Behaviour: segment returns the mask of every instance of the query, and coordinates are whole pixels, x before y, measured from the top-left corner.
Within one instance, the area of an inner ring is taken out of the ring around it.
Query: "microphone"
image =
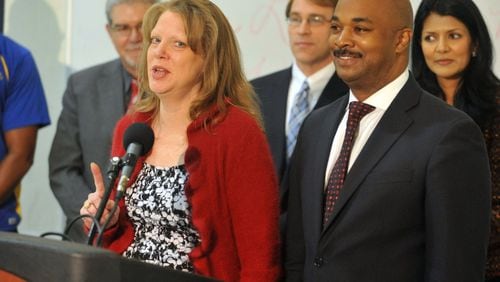
[[[105,192],[103,199],[99,205],[98,209],[94,218],[95,220],[88,235],[87,245],[92,245],[96,232],[99,232],[99,236],[96,241],[98,246],[100,244],[102,237],[103,231],[108,224],[112,214],[117,210],[118,203],[127,187],[129,179],[134,169],[138,157],[146,154],[151,150],[154,140],[154,134],[151,128],[144,123],[134,123],[125,130],[123,141],[124,148],[126,148],[126,153],[123,158],[113,157],[111,160],[111,167],[107,174],[110,181],[108,188]],[[122,168],[121,175],[118,184],[117,192],[115,198],[115,204],[108,218],[101,228],[99,222],[104,210],[110,195],[112,185],[113,185],[120,167]]]
[[[123,164],[121,175],[118,183],[117,192],[115,199],[119,200],[127,187],[130,177],[136,165],[137,158],[146,154],[150,151],[154,142],[154,134],[151,128],[146,123],[134,123],[125,130],[123,141],[123,145],[126,150],[126,155],[122,158]]]

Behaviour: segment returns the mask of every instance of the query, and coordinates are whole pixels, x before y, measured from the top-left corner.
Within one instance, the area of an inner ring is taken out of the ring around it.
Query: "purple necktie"
[[[323,221],[323,227],[326,224],[333,211],[335,203],[339,197],[340,191],[343,185],[345,177],[347,173],[350,156],[356,133],[360,122],[363,117],[375,109],[375,107],[359,102],[354,101],[349,104],[349,109],[347,126],[340,154],[333,167],[329,178],[326,190]]]

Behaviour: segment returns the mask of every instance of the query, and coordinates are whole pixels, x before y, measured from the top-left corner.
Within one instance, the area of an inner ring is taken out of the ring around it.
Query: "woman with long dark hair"
[[[423,88],[444,100],[449,104],[465,112],[479,125],[483,132],[489,155],[492,181],[492,203],[491,230],[486,277],[490,282],[500,278],[500,182],[499,178],[500,140],[500,116],[499,112],[500,96],[500,82],[492,70],[493,48],[486,24],[477,6],[470,0],[423,0],[418,8],[415,19],[412,52],[412,67],[416,78]]]

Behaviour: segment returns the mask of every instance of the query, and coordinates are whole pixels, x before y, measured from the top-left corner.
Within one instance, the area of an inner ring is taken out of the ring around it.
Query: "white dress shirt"
[[[407,69],[397,78],[367,98],[363,103],[368,104],[375,107],[375,110],[363,117],[360,123],[357,135],[355,138],[348,166],[348,171],[349,171],[361,151],[385,112],[389,107],[392,102],[409,78],[409,72]],[[328,163],[325,176],[325,189],[331,172],[331,171],[340,153],[347,125],[348,109],[348,105],[346,111],[334,137],[330,152]],[[358,101],[350,89],[349,98],[349,103],[353,101]]]
[[[295,63],[294,63],[292,67],[292,78],[290,83],[288,95],[287,100],[287,107],[286,118],[285,131],[288,136],[288,125],[290,117],[291,110],[295,102],[297,93],[300,91],[303,84],[305,80],[307,80],[310,88],[308,96],[309,106],[309,110],[312,111],[316,104],[324,89],[335,72],[335,68],[333,63],[329,64],[312,75],[308,77],[305,76]]]

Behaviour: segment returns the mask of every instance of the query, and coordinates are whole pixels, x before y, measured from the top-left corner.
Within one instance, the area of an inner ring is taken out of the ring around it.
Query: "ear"
[[[111,36],[111,28],[110,24],[106,24],[105,28],[106,28],[108,35]]]
[[[405,52],[409,47],[410,46],[413,33],[412,29],[408,28],[404,28],[404,29],[399,30],[397,35],[396,52],[399,53]]]

